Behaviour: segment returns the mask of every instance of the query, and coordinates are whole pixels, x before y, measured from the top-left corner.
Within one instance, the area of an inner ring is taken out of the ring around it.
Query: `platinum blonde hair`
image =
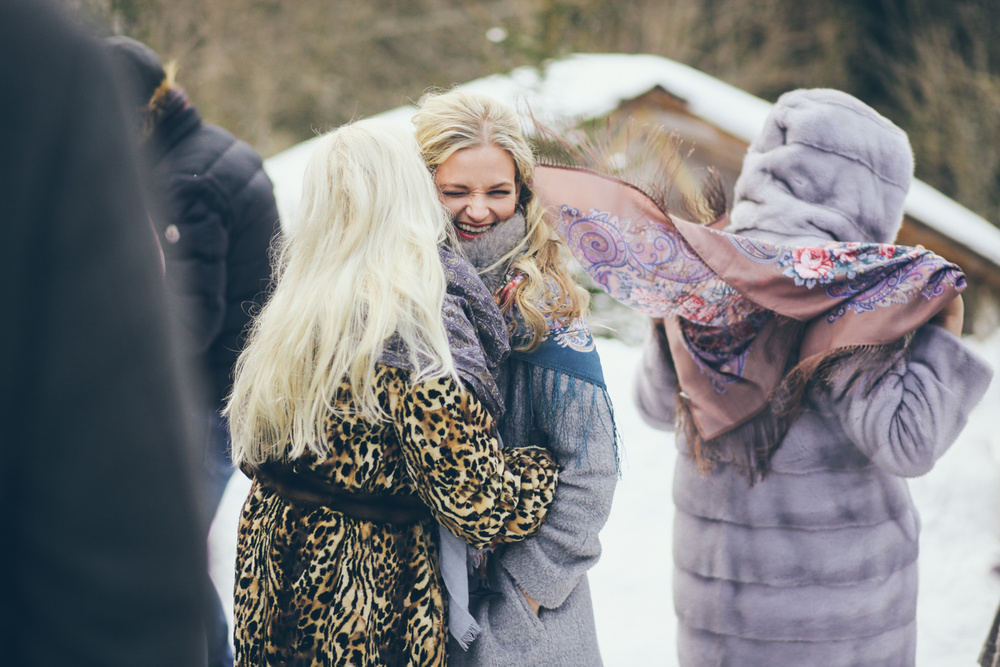
[[[566,324],[586,313],[590,295],[576,283],[563,257],[565,246],[545,220],[545,213],[530,187],[536,163],[534,151],[522,131],[518,115],[513,109],[486,95],[457,90],[445,92],[432,91],[422,97],[413,120],[416,137],[425,161],[432,172],[459,150],[489,145],[502,149],[511,157],[515,168],[515,181],[520,190],[516,209],[525,215],[527,229],[525,237],[501,262],[520,256],[511,266],[525,277],[515,289],[511,301],[500,306],[506,312],[515,305],[531,331],[530,341],[519,349],[531,349],[537,346],[546,334],[548,318]]]
[[[320,457],[329,455],[325,425],[331,416],[359,415],[370,420],[385,419],[375,388],[376,365],[390,337],[397,335],[407,349],[417,377],[457,376],[441,314],[447,284],[437,249],[451,225],[410,131],[374,118],[349,124],[320,138],[306,168],[297,223],[291,227],[275,255],[276,288],[255,320],[236,366],[234,387],[225,410],[231,425],[234,463],[256,465],[268,460],[296,459],[308,451]],[[350,383],[350,403],[333,405],[342,380]]]

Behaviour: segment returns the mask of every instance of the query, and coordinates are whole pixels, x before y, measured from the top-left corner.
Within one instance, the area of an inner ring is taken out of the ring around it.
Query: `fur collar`
[[[500,223],[474,240],[458,240],[458,247],[461,253],[475,268],[491,294],[495,294],[503,285],[510,262],[497,263],[512,250],[526,237],[526,218],[520,213],[515,213],[512,217]]]

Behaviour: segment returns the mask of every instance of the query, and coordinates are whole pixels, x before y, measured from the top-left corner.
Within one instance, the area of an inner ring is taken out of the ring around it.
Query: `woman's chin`
[[[489,226],[488,230],[479,234],[473,234],[465,232],[458,226],[454,226],[463,253],[476,268],[484,268],[490,266],[514,248],[524,237],[526,233],[525,222],[523,216],[517,215]]]

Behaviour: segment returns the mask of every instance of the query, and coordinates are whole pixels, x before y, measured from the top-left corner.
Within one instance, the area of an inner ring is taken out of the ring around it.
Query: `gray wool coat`
[[[674,475],[674,604],[678,619],[678,654],[682,667],[733,665],[834,667],[913,666],[915,658],[919,519],[904,478],[926,474],[957,437],[990,382],[992,369],[957,337],[943,328],[928,323],[914,332],[905,357],[873,380],[870,394],[836,384],[810,386],[793,423],[772,458],[770,474],[750,488],[743,473],[723,463],[704,475],[697,469],[683,434],[676,436],[680,451]],[[787,93],[776,103],[761,135],[751,145],[738,181],[729,231],[788,245],[810,245],[822,240],[891,242],[898,230],[913,165],[906,134],[859,101],[838,91],[815,90]],[[635,378],[635,398],[641,414],[655,427],[672,429],[676,409],[677,379],[664,337],[652,335]]]
[[[971,409],[984,393],[992,375],[988,365],[948,331],[927,324],[914,334],[908,359],[886,374],[869,397],[836,390],[813,390],[773,458],[770,475],[750,489],[742,473],[723,463],[704,476],[689,455],[679,456],[674,474],[674,606],[679,619],[678,653],[682,667],[717,665],[902,666],[914,664],[919,520],[904,478],[925,474],[959,434]],[[676,379],[668,351],[653,336],[646,347],[635,387],[639,412],[657,427],[669,426],[675,413]],[[678,447],[686,455],[686,441],[678,433]]]
[[[507,401],[505,442],[546,446],[562,467],[554,501],[539,535],[526,541],[501,547],[488,559],[488,580],[496,595],[471,598],[470,609],[482,630],[466,652],[451,638],[448,663],[453,667],[477,666],[490,667],[598,667],[602,665],[586,572],[598,562],[602,548],[598,536],[609,515],[618,478],[612,411],[607,395],[600,388],[569,375],[512,358],[506,362],[503,380]],[[536,617],[519,589],[531,595],[542,607]],[[557,385],[559,399],[555,415],[548,401]]]

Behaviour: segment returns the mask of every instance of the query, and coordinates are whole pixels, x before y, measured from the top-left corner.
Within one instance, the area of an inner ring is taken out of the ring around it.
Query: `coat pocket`
[[[524,647],[537,643],[544,632],[544,624],[541,617],[546,613],[544,609],[540,611],[540,617],[535,614],[515,581],[501,566],[495,571],[497,588],[500,594],[490,600],[489,613],[489,624],[499,645],[505,646]]]

